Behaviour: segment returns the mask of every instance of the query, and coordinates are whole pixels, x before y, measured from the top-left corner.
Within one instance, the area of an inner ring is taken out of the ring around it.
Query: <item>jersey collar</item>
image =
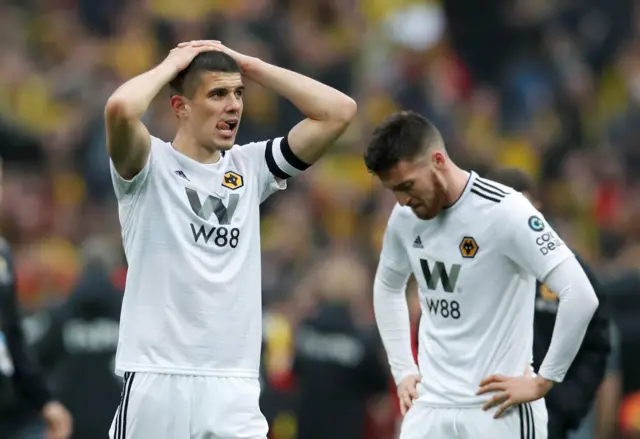
[[[450,205],[443,208],[443,210],[449,212],[456,208],[468,195],[472,186],[473,181],[477,178],[477,174],[473,171],[470,171],[466,184],[462,192],[456,201]]]

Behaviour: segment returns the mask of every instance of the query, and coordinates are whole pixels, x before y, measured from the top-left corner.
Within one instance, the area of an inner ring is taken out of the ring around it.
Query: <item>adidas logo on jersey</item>
[[[416,248],[420,248],[420,249],[424,248],[420,236],[417,236],[415,240],[414,239],[413,247]]]
[[[188,181],[190,181],[183,171],[181,170],[178,170],[174,171],[175,174],[187,180]]]

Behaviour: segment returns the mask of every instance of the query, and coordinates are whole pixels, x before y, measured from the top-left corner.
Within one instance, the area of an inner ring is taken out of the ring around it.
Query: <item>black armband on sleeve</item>
[[[304,162],[295,155],[290,146],[287,137],[268,140],[265,151],[265,158],[267,166],[271,173],[276,177],[282,179],[288,179],[307,169],[310,165]]]

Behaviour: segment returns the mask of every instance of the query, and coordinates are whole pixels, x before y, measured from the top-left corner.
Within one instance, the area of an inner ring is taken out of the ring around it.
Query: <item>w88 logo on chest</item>
[[[208,224],[195,224],[190,221],[190,226],[193,239],[196,244],[200,242],[222,248],[227,247],[233,249],[237,247],[240,241],[241,232],[239,228],[231,226],[240,198],[239,194],[231,194],[226,205],[220,198],[214,195],[208,195],[203,204],[195,190],[189,188],[185,188],[186,195],[192,210],[200,219],[209,222],[213,216],[217,221],[219,225],[215,226]]]
[[[441,292],[448,294],[455,294],[462,267],[460,264],[452,264],[447,266],[443,261],[428,261],[424,259],[419,260],[422,271],[426,291]],[[461,316],[460,303],[453,296],[449,297],[434,297],[425,294],[425,304],[424,311],[432,315],[441,318],[458,320]]]
[[[431,315],[446,319],[458,320],[461,316],[460,303],[456,300],[451,300],[443,298],[439,298],[425,297],[425,310]]]
[[[197,230],[193,223],[190,223],[192,233],[195,242],[197,243],[201,241],[207,244],[212,244],[218,247],[226,247],[235,248],[238,246],[240,237],[240,228],[230,228],[222,226],[208,228],[202,225],[201,224]]]

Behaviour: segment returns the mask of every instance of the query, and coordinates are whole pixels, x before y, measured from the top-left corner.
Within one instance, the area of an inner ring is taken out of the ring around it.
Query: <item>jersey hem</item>
[[[154,373],[159,374],[198,376],[225,377],[242,378],[246,378],[259,379],[259,373],[251,370],[236,370],[214,369],[185,368],[167,367],[143,365],[124,364],[116,367],[115,372],[117,376],[124,376],[124,372]]]
[[[432,408],[443,409],[478,409],[482,407],[486,401],[475,403],[462,403],[458,404],[454,403],[442,403],[426,401],[421,401],[417,399],[414,404],[419,406]]]

